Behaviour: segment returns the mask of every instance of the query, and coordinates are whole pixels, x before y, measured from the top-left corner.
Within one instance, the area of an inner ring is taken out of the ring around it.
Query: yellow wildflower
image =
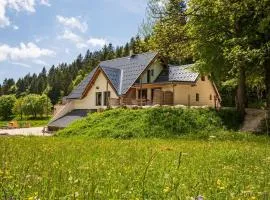
[[[165,187],[163,190],[164,193],[166,193],[170,192],[170,188],[169,187]]]

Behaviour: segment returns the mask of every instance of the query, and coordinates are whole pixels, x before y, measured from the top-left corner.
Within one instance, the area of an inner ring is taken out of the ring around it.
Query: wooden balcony
[[[112,106],[145,106],[164,105],[174,105],[173,100],[173,94],[170,92],[162,92],[154,95],[152,100],[144,98],[141,99],[129,98],[116,99],[112,98],[109,101],[109,105]]]

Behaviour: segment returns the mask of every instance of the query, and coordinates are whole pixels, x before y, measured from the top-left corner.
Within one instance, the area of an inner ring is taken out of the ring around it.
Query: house
[[[134,55],[101,62],[71,93],[66,99],[66,104],[61,106],[56,112],[52,121],[48,126],[52,128],[64,128],[72,121],[85,116],[90,112],[94,112],[100,109],[125,105],[130,106],[135,105],[140,106],[163,105],[207,106],[212,107],[220,107],[221,98],[215,84],[210,80],[208,76],[200,76],[199,73],[192,71],[192,65],[175,66],[167,64],[159,54],[155,52],[150,52],[146,53]]]

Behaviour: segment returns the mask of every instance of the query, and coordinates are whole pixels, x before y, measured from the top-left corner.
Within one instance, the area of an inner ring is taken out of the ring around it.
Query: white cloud
[[[17,11],[17,12],[24,11],[31,12],[35,12],[35,0],[3,0],[1,1],[6,1],[7,3],[7,7],[8,7]]]
[[[13,29],[16,30],[20,29],[19,28],[17,25],[13,25]]]
[[[86,48],[89,47],[98,48],[103,46],[108,42],[105,39],[99,38],[90,37],[89,39],[85,39],[85,38],[74,33],[68,30],[65,30],[62,35],[58,36],[59,39],[62,39],[70,41],[75,44],[78,49]]]
[[[10,21],[9,18],[6,17],[6,8],[7,2],[4,0],[0,0],[0,28],[2,28],[6,26],[9,26],[10,25]]]
[[[11,62],[11,64],[16,65],[23,66],[21,67],[31,68],[31,66],[27,64],[18,62]]]
[[[51,5],[49,2],[49,0],[40,0],[40,4],[43,5],[50,7]]]
[[[66,30],[65,30],[63,34],[58,37],[61,39],[63,39],[68,40],[75,44],[78,49],[86,48],[87,47],[86,43],[82,37],[70,31]]]
[[[6,10],[8,9],[12,9],[18,12],[26,11],[27,12],[33,13],[36,11],[35,8],[36,5],[39,4],[43,5],[48,6],[50,5],[48,0],[0,0],[0,28],[3,28],[8,26],[11,25],[10,19],[6,15]]]
[[[38,65],[46,66],[50,65],[49,64],[42,60],[38,59],[34,60],[32,62]]]
[[[54,56],[55,54],[55,52],[51,50],[47,49],[43,49],[37,46],[33,43],[30,42],[26,44],[22,43],[17,47],[10,47],[10,46],[6,44],[0,45],[0,61],[11,60],[18,60],[38,58],[44,56]]]
[[[65,39],[71,41],[75,43],[79,43],[83,41],[83,39],[78,35],[70,31],[66,30],[65,30],[63,34],[60,36],[58,37],[61,39]]]
[[[66,27],[66,28],[77,29],[84,33],[85,32],[87,31],[88,27],[87,23],[85,22],[81,22],[79,18],[71,17],[70,18],[61,16],[59,15],[55,16],[57,17],[58,22]]]
[[[94,47],[101,47],[105,45],[106,44],[106,40],[105,39],[97,38],[91,38],[86,42],[89,44]]]

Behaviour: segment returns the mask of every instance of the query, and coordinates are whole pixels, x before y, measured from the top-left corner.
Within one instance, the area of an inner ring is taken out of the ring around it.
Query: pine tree
[[[4,81],[2,87],[2,91],[4,95],[7,95],[12,94],[12,87],[15,86],[15,82],[14,79],[10,78],[12,79],[6,79],[8,78],[4,79]]]
[[[126,43],[125,47],[124,48],[123,56],[129,56],[130,54],[130,48],[129,43]]]
[[[2,96],[3,95],[2,86],[0,83],[0,96]]]

